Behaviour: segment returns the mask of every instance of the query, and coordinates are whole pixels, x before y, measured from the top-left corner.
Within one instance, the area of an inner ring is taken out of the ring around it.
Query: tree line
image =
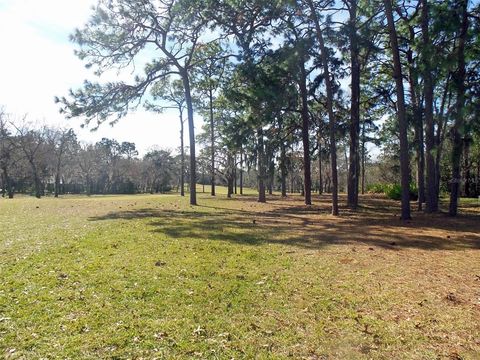
[[[84,194],[88,195],[103,194],[167,193],[176,192],[183,196],[189,189],[184,180],[189,177],[188,156],[182,155],[180,149],[172,150],[155,147],[140,157],[134,142],[119,142],[114,139],[104,138],[95,143],[85,143],[78,140],[74,130],[42,125],[25,119],[13,120],[11,115],[2,110],[0,114],[0,191],[3,198],[13,198],[15,194],[30,194],[39,198],[47,195],[56,197],[66,194]],[[252,188],[256,186],[256,172],[254,160],[239,157],[232,157],[218,145],[217,165],[215,183],[229,187],[227,195],[243,194],[244,187]],[[299,149],[292,149],[288,155],[288,191],[293,194],[302,192],[301,164],[302,160]],[[198,170],[196,183],[204,188],[211,185],[210,156],[210,149],[204,146],[197,157]],[[272,177],[268,184],[269,194],[279,189],[278,180]],[[331,185],[326,181],[322,189],[316,184],[318,191],[329,191]],[[208,133],[199,134],[198,142],[202,142]]]
[[[200,140],[209,156],[210,183],[215,184],[216,176],[223,172],[231,190],[237,163],[254,164],[257,176],[258,201],[264,202],[273,178],[278,176],[282,195],[286,194],[289,160],[295,149],[299,156],[303,192],[306,206],[312,203],[312,183],[322,184],[328,177],[332,199],[332,214],[338,215],[339,163],[346,147],[348,205],[353,209],[357,207],[364,177],[369,143],[382,145],[383,167],[397,173],[401,192],[402,219],[410,218],[412,184],[418,189],[417,209],[437,212],[442,188],[450,193],[449,213],[456,216],[460,194],[473,196],[478,193],[478,160],[480,78],[479,5],[467,0],[370,1],[352,0],[325,1],[303,0],[197,0],[100,0],[87,24],[73,33],[71,39],[77,46],[77,54],[98,76],[109,70],[129,69],[136,60],[148,59],[142,71],[129,81],[99,82],[86,81],[83,86],[56,100],[67,117],[80,117],[87,123],[115,122],[139,105],[158,112],[168,106],[178,107],[182,129],[185,116],[189,135],[189,170],[190,204],[197,204],[195,183],[198,179],[196,146]],[[193,119],[195,109],[206,119],[202,138],[196,138]],[[319,168],[317,181],[313,179],[313,165]]]
[[[47,194],[57,197],[65,193],[82,194],[131,194],[143,192],[162,193],[178,189],[181,185],[179,156],[168,150],[160,149],[152,149],[139,159],[135,144],[130,142],[118,142],[113,139],[104,138],[95,144],[80,143],[73,129],[64,129],[45,126],[35,126],[25,121],[10,121],[8,115],[3,111],[0,115],[0,187],[3,197],[13,198],[16,193],[32,194],[39,198]]]

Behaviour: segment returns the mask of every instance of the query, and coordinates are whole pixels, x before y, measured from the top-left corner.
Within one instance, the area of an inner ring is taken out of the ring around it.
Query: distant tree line
[[[94,144],[81,143],[73,130],[38,125],[25,119],[13,120],[11,115],[1,109],[0,116],[0,189],[2,197],[13,198],[16,193],[29,194],[39,197],[48,195],[57,197],[64,194],[121,194],[178,192],[183,194],[190,189],[183,182],[189,175],[189,168],[182,159],[182,154],[159,148],[148,151],[143,157],[139,158],[135,143],[118,141],[105,138]],[[244,187],[254,188],[257,183],[257,174],[255,166],[255,158],[248,154],[233,154],[223,147],[221,142],[215,141],[217,151],[214,184],[228,186],[228,196],[243,193]],[[303,193],[302,164],[302,150],[293,144],[286,152],[286,167],[288,174],[285,179],[285,191],[291,193]],[[197,184],[211,186],[211,149],[204,145],[197,158],[198,165]],[[267,191],[271,193],[282,189],[280,174],[273,167],[267,182]],[[331,191],[331,183],[328,179],[328,171],[325,171],[323,184],[315,182],[315,188],[319,193]],[[198,143],[203,143],[211,136],[207,131],[199,135]],[[341,162],[341,173],[345,179],[347,165]],[[382,180],[372,174],[370,182]],[[346,189],[346,179],[341,184],[342,189]],[[314,172],[318,172],[319,168],[314,166]],[[374,162],[369,162],[371,167],[375,166]]]
[[[10,121],[6,113],[2,111],[0,119],[0,188],[3,197],[13,198],[16,193],[30,194],[40,197],[48,194],[57,197],[62,194],[70,193],[77,194],[130,194],[143,192],[160,193],[178,190],[180,186],[180,157],[167,150],[159,149],[152,150],[139,159],[135,144],[130,142],[118,142],[113,139],[104,138],[95,144],[86,144],[79,142],[73,129],[62,129],[45,126],[35,127],[25,121]]]
[[[22,119],[13,121],[12,116],[0,110],[0,190],[3,198],[13,198],[16,193],[29,194],[39,197],[47,195],[57,197],[64,194],[123,194],[179,192],[182,196],[190,190],[184,179],[189,177],[188,156],[182,155],[182,149],[175,152],[159,148],[152,149],[140,158],[134,143],[105,138],[94,144],[81,143],[73,130],[37,125]],[[217,120],[213,138],[216,151],[214,184],[227,186],[227,196],[244,193],[244,187],[255,188],[258,184],[255,151],[244,147],[241,151],[231,151],[222,137],[222,128]],[[266,193],[280,192],[284,195],[297,193],[304,195],[303,150],[292,132],[292,141],[283,146],[280,155],[268,147],[269,165],[266,180]],[[393,147],[373,157],[368,148],[362,151],[361,193],[372,192],[384,192],[385,184],[394,184],[399,177],[400,170],[395,159],[398,155]],[[478,196],[480,192],[480,149],[478,140],[470,144],[471,159],[463,164],[461,195],[466,196]],[[197,142],[202,145],[197,156],[197,186],[212,192],[210,133],[207,120],[204,131],[198,135]],[[317,161],[312,161],[312,189],[320,194],[332,192],[332,185],[328,149],[320,145],[324,140],[317,144]],[[338,159],[339,191],[348,192],[348,141],[338,143]],[[445,164],[441,177],[441,192],[449,192],[449,174],[448,159],[445,155],[442,160]],[[415,193],[418,197],[418,188]]]

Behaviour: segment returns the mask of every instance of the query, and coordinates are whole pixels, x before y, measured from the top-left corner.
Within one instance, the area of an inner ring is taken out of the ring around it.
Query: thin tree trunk
[[[391,46],[393,58],[394,72],[394,76],[396,84],[397,102],[397,116],[399,124],[400,152],[400,164],[402,196],[401,197],[401,219],[406,220],[411,218],[410,211],[410,198],[409,179],[410,175],[408,147],[407,128],[407,122],[405,105],[403,81],[398,42],[392,8],[391,0],[384,0],[386,17],[387,17],[389,32]]]
[[[441,102],[440,110],[438,116],[438,121],[437,132],[435,136],[436,155],[435,166],[435,196],[438,208],[438,203],[440,192],[440,164],[443,151],[443,147],[445,135],[445,130],[446,122],[444,113],[446,104],[448,102],[447,110],[450,108],[451,94],[449,87],[450,77],[450,73],[447,78]]]
[[[180,133],[181,155],[181,165],[180,186],[180,193],[182,197],[185,196],[185,191],[184,187],[185,179],[184,180],[185,174],[185,163],[184,142],[184,129],[183,110],[181,106],[179,108],[180,129]]]
[[[319,172],[319,195],[322,195],[323,193],[323,183],[322,164],[322,149],[321,138],[319,134],[318,139],[318,152],[319,160],[318,158]]]
[[[438,211],[438,193],[436,185],[436,166],[434,154],[435,150],[434,120],[433,113],[433,94],[434,90],[431,67],[432,47],[429,34],[429,13],[428,0],[422,0],[422,31],[423,53],[422,59],[424,71],[423,70],[424,88],[424,97],[425,107],[424,111],[425,121],[425,143],[426,147],[425,151],[426,159],[426,212],[430,213]]]
[[[415,150],[416,152],[417,174],[418,198],[418,211],[422,211],[423,205],[425,201],[425,164],[424,147],[423,124],[421,111],[417,93],[417,88],[418,84],[416,75],[414,73],[414,63],[412,51],[411,50],[407,52],[408,63],[410,92],[413,111],[414,129],[416,144]],[[411,41],[414,42],[414,35],[412,30]]]
[[[227,198],[231,198],[233,193],[234,173],[234,168],[233,170],[234,164],[234,160],[232,154],[229,152],[227,156]]]
[[[449,216],[456,216],[458,211],[458,203],[460,187],[462,146],[463,148],[462,134],[464,123],[464,116],[463,112],[465,100],[465,78],[466,74],[465,61],[465,56],[464,52],[468,26],[468,15],[467,10],[468,4],[468,0],[461,1],[462,19],[459,31],[459,41],[457,51],[457,58],[458,66],[454,76],[455,87],[457,92],[455,110],[455,119],[452,131],[453,144],[452,155],[452,169],[451,188],[449,210]]]
[[[475,194],[476,196],[480,196],[480,159],[477,160],[476,178],[475,185],[476,183],[475,190]]]
[[[54,197],[57,198],[59,197],[60,187],[60,173],[59,175],[60,169],[57,168],[57,170],[55,176],[54,194]]]
[[[243,195],[243,149],[242,147],[240,154],[240,180],[239,178],[240,184],[240,195]]]
[[[301,113],[302,119],[302,140],[303,144],[304,166],[304,200],[306,205],[312,205],[311,196],[311,167],[310,152],[309,129],[309,122],[310,124],[308,105],[308,93],[307,89],[306,80],[307,74],[306,74],[304,62],[302,61],[300,65],[300,69],[301,77],[299,83],[302,105]]]
[[[350,29],[349,35],[350,41],[351,73],[351,98],[350,121],[350,148],[347,186],[348,198],[348,206],[352,209],[356,209],[358,205],[359,170],[360,170],[359,147],[360,117],[360,66],[358,44],[356,24],[357,18],[357,0],[350,0],[350,17],[349,21]]]
[[[344,188],[343,190],[348,192],[348,168],[349,160],[347,152],[347,146],[344,146],[343,153],[344,151],[344,159],[346,171],[345,170],[346,178],[346,189]],[[348,194],[347,195],[348,197]]]
[[[328,56],[324,42],[323,36],[318,17],[312,0],[307,0],[311,12],[311,16],[316,28],[316,34],[320,49],[320,53],[324,75],[327,95],[327,110],[329,118],[330,142],[331,171],[332,189],[332,215],[336,216],[339,214],[338,205],[338,184],[337,165],[336,142],[336,120],[333,108],[334,95],[333,94],[333,87],[331,81],[329,66],[328,61]]]
[[[182,78],[184,87],[186,104],[187,104],[188,123],[189,133],[190,155],[190,205],[197,206],[196,189],[196,165],[195,142],[194,124],[193,111],[193,107],[190,87],[190,83],[188,75],[185,70],[182,74]]]
[[[88,174],[86,177],[86,195],[89,196],[91,195],[91,187],[90,178]]]
[[[266,202],[265,185],[266,172],[265,165],[264,143],[263,136],[263,130],[260,126],[257,130],[257,135],[258,147],[257,151],[258,173],[258,202],[264,203]]]
[[[236,163],[237,155],[235,155],[235,159],[234,172],[234,194],[237,195],[237,168]]]
[[[2,198],[5,198],[7,185],[7,180],[4,172],[2,172]]]
[[[40,178],[35,173],[34,177],[35,187],[35,197],[39,199],[41,198],[42,194],[42,186]]]
[[[366,148],[365,125],[365,121],[363,121],[362,126],[362,137],[361,158],[361,164],[362,162],[361,171],[361,194],[364,195],[365,193],[365,175],[366,155]]]
[[[35,192],[35,197],[37,198],[41,198],[42,194],[42,187],[40,178],[38,175],[37,169],[33,161],[30,161],[31,168],[33,173],[34,182]]]
[[[281,196],[286,198],[287,194],[287,188],[286,184],[287,178],[286,154],[286,152],[285,145],[283,141],[281,141],[280,148],[280,168],[281,188]]]
[[[275,169],[273,160],[272,159],[269,163],[268,176],[268,191],[269,195],[273,195],[274,179],[274,171]]]
[[[215,197],[215,142],[214,125],[213,102],[213,94],[211,88],[209,91],[209,100],[210,122],[210,129],[211,151],[211,195]]]
[[[3,168],[4,181],[5,181],[4,187],[3,191],[5,192],[5,188],[6,188],[6,192],[9,199],[15,198],[14,197],[14,190],[12,184],[7,168]]]
[[[470,139],[466,138],[468,139],[464,139],[464,156],[463,154],[464,160],[463,158],[464,166],[464,194],[467,198],[471,197],[470,185],[471,181],[470,176],[471,178],[470,167],[471,169],[470,158]]]

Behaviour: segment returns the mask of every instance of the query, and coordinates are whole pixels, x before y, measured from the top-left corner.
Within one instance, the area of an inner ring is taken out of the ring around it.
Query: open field
[[[211,359],[480,359],[480,205],[477,200],[464,201],[460,218],[452,219],[441,214],[429,216],[413,212],[414,220],[406,223],[398,221],[399,204],[380,197],[366,196],[361,199],[362,206],[357,214],[342,208],[342,217],[329,216],[329,196],[314,197],[315,206],[305,208],[300,197],[270,197],[268,204],[258,204],[252,194],[227,200],[223,195],[212,200],[207,194],[199,194],[199,207],[190,207],[187,200],[174,195],[114,196],[0,200],[0,357],[15,359],[176,359],[192,358]]]

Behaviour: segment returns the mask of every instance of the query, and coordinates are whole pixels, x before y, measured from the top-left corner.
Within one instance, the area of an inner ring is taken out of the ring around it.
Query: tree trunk
[[[185,164],[184,143],[184,129],[183,110],[181,106],[179,108],[180,130],[180,131],[181,163],[180,185],[180,193],[182,197],[185,196],[185,191],[184,187],[185,179],[184,180],[185,174]]]
[[[231,153],[229,152],[227,156],[227,168],[226,172],[227,176],[227,198],[231,198],[233,193],[234,175],[234,159]]]
[[[310,151],[309,130],[310,118],[309,120],[308,99],[308,93],[307,89],[306,80],[307,76],[303,59],[300,65],[300,76],[299,85],[302,104],[301,114],[302,118],[302,134],[304,166],[304,200],[306,205],[312,205],[311,196],[311,168]]]
[[[209,92],[209,100],[210,122],[210,129],[211,151],[211,195],[214,196],[216,195],[215,190],[215,140],[214,125],[213,102],[213,96],[212,89],[210,89]]]
[[[332,189],[332,215],[336,216],[339,214],[338,205],[338,184],[337,165],[336,142],[336,119],[333,110],[333,100],[334,102],[333,88],[330,75],[328,60],[328,56],[324,42],[323,36],[318,17],[312,0],[307,0],[311,12],[311,16],[316,28],[316,34],[320,49],[320,53],[324,75],[327,95],[327,110],[329,118],[330,142],[331,171]]]
[[[359,171],[360,173],[359,144],[360,120],[360,68],[358,44],[356,24],[357,18],[357,0],[350,0],[350,30],[349,34],[350,42],[351,72],[351,98],[350,121],[350,145],[349,162],[347,188],[348,186],[348,206],[352,209],[356,209],[358,205]]]
[[[319,134],[318,139],[318,153],[319,159],[318,157],[319,173],[319,195],[322,195],[323,193],[323,183],[322,164],[322,149],[321,138]]]
[[[287,194],[287,188],[286,184],[287,178],[286,154],[286,152],[285,145],[283,141],[281,141],[280,148],[280,168],[281,188],[281,196],[286,198]]]
[[[343,189],[343,190],[348,192],[348,168],[349,160],[347,152],[347,146],[344,146],[343,153],[344,151],[344,159],[346,171],[345,172],[346,177],[345,181],[346,179],[345,185],[346,183],[346,188]],[[348,198],[348,193],[347,196]]]
[[[407,128],[407,122],[405,105],[403,81],[398,42],[396,30],[393,15],[391,0],[384,0],[385,12],[387,18],[388,24],[391,47],[393,58],[394,72],[393,76],[396,82],[397,104],[397,116],[399,124],[400,152],[400,164],[402,196],[401,197],[401,219],[406,220],[411,218],[410,211],[410,198],[409,179],[410,175],[408,147]]]
[[[57,198],[59,197],[60,187],[60,177],[59,170],[58,168],[55,177],[54,193],[54,197]]]
[[[466,138],[465,140],[464,138],[464,157],[463,161],[464,163],[464,194],[467,198],[471,197],[470,185],[471,183],[471,175],[470,170],[471,166],[470,161],[470,139]]]
[[[475,184],[476,184],[475,189],[475,196],[480,196],[480,159],[477,159],[476,179]]]
[[[234,194],[237,195],[237,168],[236,163],[237,155],[235,155],[234,173]]]
[[[468,27],[468,15],[467,10],[468,0],[463,0],[461,3],[462,19],[459,31],[459,41],[457,51],[457,60],[458,64],[457,69],[454,75],[454,79],[455,87],[457,92],[454,117],[455,121],[452,130],[453,149],[452,150],[452,169],[451,188],[449,210],[449,216],[456,216],[458,211],[458,204],[460,185],[461,160],[463,143],[462,138],[462,133],[464,125],[464,114],[463,114],[465,98],[465,79],[466,73],[464,53]]]
[[[263,134],[263,130],[261,127],[257,129],[257,135],[258,147],[257,151],[258,173],[258,202],[264,203],[266,202],[265,185],[266,172],[265,163],[264,145]]]
[[[193,112],[193,108],[190,85],[188,74],[187,74],[185,70],[182,74],[182,79],[184,87],[186,104],[187,104],[188,123],[189,133],[190,157],[190,205],[197,206],[196,191],[196,165],[195,142],[194,123]]]
[[[42,194],[42,186],[41,181],[37,174],[34,175],[35,191],[35,197],[39,199],[41,198]]]
[[[91,195],[91,187],[90,178],[88,174],[86,177],[86,195],[89,196]]]
[[[6,189],[6,193],[9,199],[13,199],[14,197],[14,190],[12,184],[12,182],[8,173],[8,171],[6,167],[4,169],[3,167],[4,183],[5,181],[3,192],[4,192],[4,194]]]
[[[413,54],[410,49],[407,54],[409,75],[409,81],[414,124],[414,131],[416,144],[415,149],[416,153],[417,173],[418,199],[418,211],[422,211],[423,205],[425,201],[425,162],[424,147],[423,124],[421,111],[417,93],[418,82],[417,77],[414,73],[414,65]],[[412,34],[410,39],[413,43],[415,36],[412,30]]]
[[[5,198],[6,193],[7,181],[5,176],[3,172],[2,175],[2,198]]]
[[[31,166],[31,169],[33,174],[35,191],[35,197],[39,199],[41,198],[42,194],[42,186],[40,178],[38,174],[36,166],[33,162],[34,161],[29,161]]]
[[[274,183],[275,165],[272,159],[269,161],[268,176],[268,193],[269,195],[273,195],[273,191]]]
[[[243,195],[243,149],[241,149],[240,156],[240,174],[239,178],[240,186],[240,195]]]
[[[233,177],[229,177],[227,183],[227,197],[230,198],[232,197],[233,191]]]
[[[446,80],[445,87],[442,98],[440,108],[438,115],[438,122],[437,131],[435,135],[435,145],[436,149],[435,160],[435,197],[438,208],[438,201],[440,193],[440,183],[441,177],[440,168],[440,164],[443,151],[443,147],[445,136],[445,131],[446,121],[444,113],[446,104],[447,104],[447,108],[450,108],[451,92],[449,84],[451,76],[449,75]]]
[[[425,143],[426,147],[425,151],[426,159],[426,213],[438,212],[438,193],[436,183],[436,166],[434,154],[435,150],[434,120],[433,113],[433,94],[434,90],[431,67],[432,47],[429,35],[429,13],[428,0],[422,0],[422,31],[423,53],[422,60],[424,71],[423,70],[424,88],[424,96],[425,136]]]
[[[365,121],[363,121],[362,126],[362,138],[361,159],[361,164],[362,162],[361,169],[361,194],[364,195],[365,193],[365,175],[366,155],[366,146],[365,125]]]
[[[414,124],[417,128],[416,133],[418,142],[416,152],[417,150],[417,175],[418,197],[418,210],[421,211],[423,210],[423,203],[425,203],[425,159],[424,142],[423,123],[422,118],[420,113],[417,117],[418,123]]]

